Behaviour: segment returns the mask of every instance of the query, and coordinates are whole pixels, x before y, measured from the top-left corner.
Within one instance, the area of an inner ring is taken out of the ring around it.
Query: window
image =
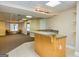
[[[18,31],[18,24],[10,24],[10,31]]]
[[[27,31],[30,31],[30,25],[31,24],[27,23]]]

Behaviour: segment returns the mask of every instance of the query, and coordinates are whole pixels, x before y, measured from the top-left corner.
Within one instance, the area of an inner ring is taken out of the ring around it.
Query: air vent
[[[51,12],[47,9],[43,7],[37,7],[33,10],[40,13],[48,14],[51,14]]]

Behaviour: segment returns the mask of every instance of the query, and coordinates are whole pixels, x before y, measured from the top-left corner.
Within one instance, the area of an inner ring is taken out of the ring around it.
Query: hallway
[[[26,42],[33,41],[33,38],[29,37],[31,36],[27,36],[23,34],[17,34],[15,35],[9,35],[1,37],[0,38],[0,53],[7,53],[15,48],[20,45]]]

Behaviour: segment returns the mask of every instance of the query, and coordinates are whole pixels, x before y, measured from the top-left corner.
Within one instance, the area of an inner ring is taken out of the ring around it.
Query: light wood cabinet
[[[54,56],[59,57],[63,56],[61,57],[65,56],[66,43],[65,39],[66,41],[66,37],[58,38],[54,35],[45,35],[39,34],[35,34],[35,50],[39,56],[51,57]]]
[[[0,36],[4,36],[6,34],[5,30],[6,32],[5,23],[4,22],[0,22]]]

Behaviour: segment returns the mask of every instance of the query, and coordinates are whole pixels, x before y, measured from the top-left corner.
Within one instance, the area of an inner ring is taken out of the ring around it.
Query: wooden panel
[[[65,39],[66,38],[62,38],[54,40],[54,44],[53,42],[54,46],[54,55],[52,56],[61,56],[59,57],[64,56],[65,56],[66,43],[64,42],[66,42]]]
[[[35,37],[35,48],[37,53],[41,56],[49,56],[47,55],[51,56],[49,55],[53,53],[49,50],[52,50],[51,45],[51,39],[50,41],[51,37],[47,36],[45,36],[37,34]]]
[[[5,34],[5,23],[4,22],[0,22],[0,36],[4,36]]]
[[[56,36],[49,36],[37,34],[35,34],[35,51],[41,56],[65,56],[65,38],[60,39],[56,39]]]

